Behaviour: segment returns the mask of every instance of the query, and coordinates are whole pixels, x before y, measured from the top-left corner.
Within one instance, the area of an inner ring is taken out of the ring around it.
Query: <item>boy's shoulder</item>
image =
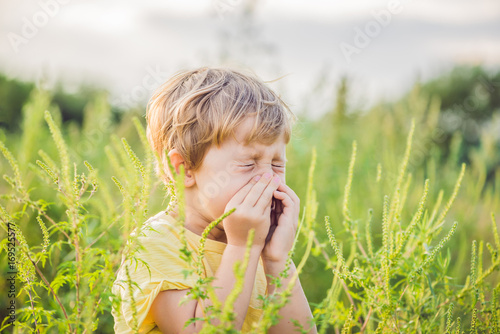
[[[158,265],[157,261],[161,258],[166,258],[173,259],[179,257],[178,250],[183,246],[182,233],[183,225],[163,210],[148,219],[143,223],[138,233],[138,228],[131,233],[128,246],[134,247],[134,251],[122,255],[122,262],[130,261],[136,264],[139,262],[147,264],[154,267]]]
[[[180,230],[183,228],[183,224],[164,211],[161,211],[149,218],[144,222],[140,230],[139,239],[146,239],[164,238],[168,236],[179,237],[181,232]],[[136,235],[135,230],[132,234],[132,237]]]

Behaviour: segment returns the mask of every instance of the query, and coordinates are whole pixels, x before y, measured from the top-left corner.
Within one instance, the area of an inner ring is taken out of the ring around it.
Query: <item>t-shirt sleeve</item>
[[[122,300],[120,313],[129,328],[134,328],[134,312],[136,316],[136,321],[141,333],[151,330],[155,325],[152,317],[149,313],[154,300],[161,291],[175,289],[179,290],[192,288],[195,283],[193,275],[186,277],[185,272],[191,268],[180,256],[181,242],[176,234],[172,232],[172,228],[165,225],[155,225],[153,230],[149,230],[139,238],[142,249],[135,254],[136,261],[130,259],[123,264],[115,283],[114,290],[118,292]],[[135,305],[135,313],[125,272],[125,265],[128,265],[129,275],[134,284],[132,288],[133,301]],[[119,282],[119,287],[115,285]]]

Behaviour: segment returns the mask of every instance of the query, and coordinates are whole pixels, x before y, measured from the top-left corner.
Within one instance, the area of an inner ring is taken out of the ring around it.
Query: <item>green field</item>
[[[500,73],[492,73],[480,68],[459,68],[431,82],[417,84],[398,101],[380,103],[366,110],[356,110],[348,80],[341,80],[337,87],[328,87],[335,95],[321,119],[313,120],[306,118],[307,110],[292,110],[300,116],[287,151],[287,183],[299,196],[303,205],[301,227],[293,259],[301,271],[300,278],[321,333],[395,333],[500,333],[500,240],[498,232],[500,217]],[[107,94],[100,91],[83,91],[74,94],[46,91],[1,77],[0,82],[0,176],[1,260],[4,264],[0,289],[5,295],[0,301],[1,331],[50,333],[85,332],[109,333],[113,331],[111,284],[132,231],[152,215],[167,207],[166,189],[153,172],[153,156],[145,138],[144,110],[119,110],[109,104]],[[16,270],[16,326],[9,328],[9,271],[10,257]],[[277,320],[273,313],[282,296],[276,296],[265,310],[264,322]],[[15,252],[10,246],[14,234],[16,238]],[[265,332],[264,325],[255,332]]]

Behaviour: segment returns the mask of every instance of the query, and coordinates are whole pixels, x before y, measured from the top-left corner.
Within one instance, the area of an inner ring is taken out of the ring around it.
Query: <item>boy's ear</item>
[[[184,170],[185,174],[184,183],[185,187],[190,187],[194,185],[195,184],[195,180],[193,172],[188,168],[187,169],[185,161],[184,159],[178,150],[174,148],[168,152],[168,155],[177,175],[180,171],[180,167],[181,163],[184,167]]]

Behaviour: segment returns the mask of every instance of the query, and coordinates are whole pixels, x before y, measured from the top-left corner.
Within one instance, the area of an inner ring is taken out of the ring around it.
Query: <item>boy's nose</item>
[[[258,170],[255,175],[251,176],[253,177],[258,175],[262,177],[264,176],[264,174],[268,173],[271,175],[271,179],[272,178],[276,176],[280,176],[280,178],[283,182],[284,181],[282,177],[276,173],[274,171],[272,168],[262,168]]]
[[[271,166],[263,166],[257,170],[257,174],[255,175],[259,175],[262,176],[266,173],[270,173],[273,177],[275,174]]]

